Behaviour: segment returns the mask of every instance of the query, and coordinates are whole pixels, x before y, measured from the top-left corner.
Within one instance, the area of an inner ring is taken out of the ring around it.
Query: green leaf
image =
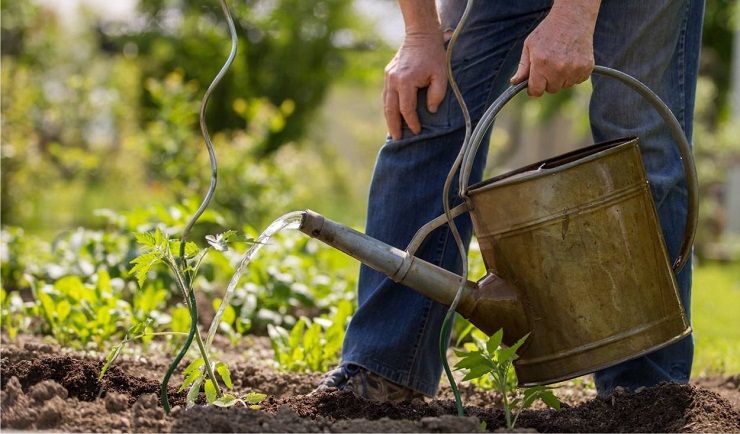
[[[486,349],[490,355],[494,354],[500,345],[502,341],[503,335],[503,328],[501,328],[490,337],[486,343]]]
[[[101,381],[107,371],[116,359],[120,353],[123,347],[123,342],[111,348],[107,355],[98,377],[98,381]]]
[[[242,399],[247,403],[251,405],[255,405],[261,403],[267,396],[266,394],[254,392],[250,392],[245,395],[244,395]]]
[[[468,351],[453,349],[454,354],[460,357],[465,357],[465,356],[470,353]]]
[[[138,335],[144,331],[147,326],[151,323],[151,319],[147,319],[146,321],[138,322],[130,327],[128,328],[126,333],[128,337],[133,337]]]
[[[535,394],[540,393],[548,389],[544,386],[533,386],[528,388],[524,389],[523,394],[525,398]]]
[[[151,267],[162,261],[162,254],[160,251],[154,250],[141,255],[129,262],[135,265],[128,271],[136,277],[139,287],[142,288]]]
[[[530,334],[528,333],[517,341],[516,343],[509,347],[501,350],[497,352],[498,358],[498,363],[503,363],[517,359],[516,353],[523,344]]]
[[[240,401],[234,395],[230,394],[223,394],[220,398],[216,399],[212,404],[220,407],[230,407],[235,405],[235,404]]]
[[[544,386],[533,386],[535,387],[528,388],[524,390],[523,395],[522,408],[529,408],[541,395],[546,389]]]
[[[224,383],[228,389],[233,389],[233,384],[231,378],[229,369],[226,364],[222,362],[218,362],[216,365],[216,370],[222,379]]]
[[[303,340],[304,347],[308,352],[312,352],[314,348],[319,348],[320,346],[321,326],[317,323],[313,323],[308,329],[305,333]]]
[[[186,374],[187,373],[183,373],[184,378],[183,382],[178,391],[180,392],[186,389],[196,382],[196,380],[201,377],[202,373],[201,374],[200,370],[195,369]]]
[[[546,390],[541,394],[540,399],[549,407],[558,410],[560,409],[560,402],[558,398],[554,394],[551,390]]]
[[[237,333],[242,334],[246,334],[252,327],[252,321],[248,318],[239,318],[236,322],[235,324]]]
[[[304,334],[304,332],[306,325],[306,318],[301,318],[294,326],[291,330],[289,337],[288,344],[290,348],[294,348],[298,347]]]
[[[56,329],[56,322],[53,318],[53,314],[55,311],[54,301],[52,299],[48,294],[47,288],[43,288],[36,293],[38,299],[40,303],[41,307],[44,312],[45,316],[50,324],[49,325],[52,329]]]
[[[473,379],[481,377],[489,373],[490,373],[490,369],[484,366],[477,366],[475,367],[470,369],[470,371],[464,376],[463,381],[467,381]]]
[[[109,273],[104,269],[102,268],[97,271],[97,281],[96,286],[100,293],[111,294],[112,290],[111,279]]]
[[[183,370],[183,375],[186,375],[193,371],[198,369],[205,364],[203,358],[198,358],[194,360]]]
[[[167,244],[168,240],[168,237],[163,233],[159,227],[155,228],[154,239],[155,246],[161,248],[159,249],[164,249]]]
[[[135,233],[134,235],[136,239],[137,244],[147,249],[152,249],[156,247],[156,242],[154,234],[148,232],[144,233]]]
[[[206,379],[204,385],[204,390],[206,395],[206,399],[209,404],[212,404],[216,399],[217,395],[217,391],[216,387],[210,379]]]
[[[456,345],[454,346],[460,346],[463,340],[472,332],[475,327],[472,323],[468,323],[466,327],[463,330],[458,337],[456,341]]]
[[[475,367],[484,367],[490,370],[494,367],[493,363],[487,358],[479,352],[475,352],[471,353],[468,353],[468,355],[458,362],[455,366],[456,369],[471,369]]]
[[[186,258],[191,258],[197,255],[201,251],[199,247],[194,242],[188,241],[185,246],[185,254]],[[169,240],[169,247],[170,251],[174,254],[179,256],[181,243],[181,240]]]
[[[57,318],[59,322],[64,322],[72,310],[71,305],[67,300],[63,300],[56,304],[56,310]]]
[[[190,389],[186,397],[186,408],[190,408],[195,404],[198,397],[203,380],[201,375],[190,387]]]

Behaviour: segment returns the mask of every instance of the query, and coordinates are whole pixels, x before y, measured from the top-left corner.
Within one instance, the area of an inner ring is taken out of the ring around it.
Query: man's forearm
[[[405,25],[405,30],[407,35],[420,34],[441,34],[439,21],[434,0],[399,0],[399,4],[403,17]]]
[[[556,14],[565,13],[579,18],[580,23],[572,23],[575,24],[588,24],[593,30],[597,18],[601,2],[601,0],[554,0],[551,12]]]

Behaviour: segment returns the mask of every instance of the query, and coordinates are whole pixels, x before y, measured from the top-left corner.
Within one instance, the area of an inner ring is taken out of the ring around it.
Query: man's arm
[[[530,34],[525,41],[518,69],[511,81],[514,85],[528,78],[528,93],[532,96],[540,96],[546,91],[552,93],[585,81],[589,78],[594,66],[593,43],[593,34],[601,0],[555,0],[551,10],[547,16]]]
[[[393,139],[400,139],[402,134],[402,117],[415,135],[422,130],[416,110],[418,90],[428,87],[427,98],[427,110],[435,112],[445,95],[447,83],[443,34],[440,28],[434,0],[399,0],[405,24],[406,35],[403,43],[394,57],[386,67],[383,95],[385,116],[389,132]],[[555,0],[552,8],[547,16],[526,39],[518,70],[511,79],[512,84],[529,78],[529,95],[540,96],[546,91],[553,92],[587,80],[593,70],[593,34],[601,0]]]

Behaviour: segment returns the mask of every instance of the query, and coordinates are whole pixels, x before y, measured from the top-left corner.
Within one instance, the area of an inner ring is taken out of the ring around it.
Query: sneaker
[[[326,373],[322,378],[318,386],[312,393],[316,393],[320,391],[335,388],[339,390],[348,390],[352,392],[357,396],[370,400],[379,401],[390,401],[394,402],[407,401],[418,398],[423,400],[425,395],[406,387],[390,381],[359,366],[354,364],[344,364]]]

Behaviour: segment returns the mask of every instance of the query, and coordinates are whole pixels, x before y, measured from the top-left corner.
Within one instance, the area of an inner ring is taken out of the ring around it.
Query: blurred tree
[[[731,74],[733,34],[738,27],[738,13],[740,13],[740,3],[736,0],[712,0],[706,2],[702,47],[702,61],[701,74],[710,78],[717,88],[716,100],[712,117],[727,115],[730,90],[730,82]]]
[[[292,0],[239,0],[230,2],[240,40],[239,53],[231,71],[214,94],[208,111],[208,125],[215,131],[244,127],[244,118],[231,110],[237,98],[253,99],[265,97],[273,106],[292,107],[283,124],[275,127],[257,149],[261,155],[272,153],[282,145],[302,136],[330,86],[343,68],[343,50],[366,43],[353,13],[352,0],[318,0],[314,1]],[[139,7],[144,19],[143,24],[135,26],[130,23],[110,23],[101,25],[101,45],[114,51],[137,51],[143,70],[142,79],[161,79],[178,67],[184,72],[186,80],[194,80],[203,90],[221,66],[229,47],[226,27],[217,1],[189,0],[155,0],[140,2]],[[143,104],[148,110],[143,112],[145,119],[152,120],[159,106],[145,93]]]

